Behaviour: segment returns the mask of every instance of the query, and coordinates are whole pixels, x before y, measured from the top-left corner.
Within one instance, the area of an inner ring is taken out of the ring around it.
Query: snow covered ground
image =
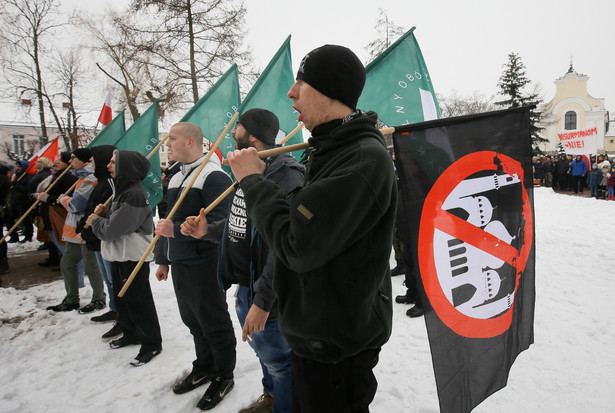
[[[556,412],[561,413],[594,412],[615,412],[615,353],[612,346],[615,341],[615,280],[613,247],[615,236],[615,203],[554,193],[549,188],[537,188],[535,192],[536,254],[536,276],[535,343],[519,356],[511,371],[508,386],[494,394],[475,409],[476,413]],[[197,412],[196,404],[207,387],[179,396],[172,393],[171,385],[189,372],[194,353],[190,334],[180,320],[171,282],[157,282],[152,272],[151,281],[163,335],[163,352],[149,364],[136,369],[127,364],[137,354],[138,346],[113,350],[99,337],[112,326],[90,323],[90,317],[73,312],[54,314],[45,310],[48,305],[58,303],[64,296],[63,282],[59,281],[21,291],[10,288],[0,290],[0,413],[51,412]],[[411,412],[438,413],[438,402],[424,320],[405,317],[407,306],[394,304],[393,336],[381,353],[381,360],[375,371],[380,385],[370,411],[378,413]],[[213,411],[222,413],[239,411],[262,393],[259,364],[248,344],[242,342],[231,289],[227,298],[238,338],[235,388]],[[404,294],[403,277],[393,277],[394,295]],[[89,302],[91,291],[87,285],[82,291],[81,304]]]

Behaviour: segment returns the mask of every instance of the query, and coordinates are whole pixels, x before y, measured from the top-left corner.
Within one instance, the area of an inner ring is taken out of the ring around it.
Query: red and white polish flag
[[[105,101],[98,119],[98,122],[102,124],[104,126],[108,125],[111,121],[112,120],[111,97],[110,91],[108,91],[106,96]]]

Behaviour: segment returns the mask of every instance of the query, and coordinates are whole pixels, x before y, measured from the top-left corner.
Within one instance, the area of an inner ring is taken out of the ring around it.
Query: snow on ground
[[[497,392],[475,409],[475,413],[508,412],[615,412],[615,354],[612,350],[615,339],[614,314],[615,275],[612,271],[615,203],[554,193],[549,188],[536,188],[535,193],[536,253],[536,278],[535,343],[519,356],[512,369],[507,387]],[[64,296],[63,282],[59,281],[21,291],[10,288],[0,290],[0,413],[47,412],[197,412],[196,404],[207,387],[179,396],[172,393],[171,385],[189,372],[194,351],[190,333],[180,320],[171,282],[157,282],[152,272],[151,281],[163,335],[163,352],[149,364],[136,369],[127,364],[138,353],[138,346],[112,350],[99,337],[112,326],[91,323],[90,316],[75,312],[54,314],[44,309],[61,301]],[[383,349],[376,371],[380,386],[370,411],[378,413],[411,412],[438,413],[438,403],[424,319],[410,319],[404,315],[408,306],[394,304],[394,322],[392,338]],[[248,344],[241,342],[241,334],[234,310],[233,288],[228,295],[229,307],[238,338],[235,389],[213,410],[221,413],[236,412],[261,395],[260,366]],[[393,277],[394,295],[404,294],[403,277]],[[89,302],[92,290],[87,285],[82,291],[81,304]],[[9,255],[20,247],[10,243]]]

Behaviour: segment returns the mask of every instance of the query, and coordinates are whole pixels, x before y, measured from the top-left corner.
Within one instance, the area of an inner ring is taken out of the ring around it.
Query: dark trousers
[[[574,193],[579,193],[577,192],[583,193],[583,191],[585,183],[585,176],[574,176],[572,177],[573,181],[573,189]]]
[[[419,292],[420,272],[416,260],[412,255],[412,251],[410,247],[404,244],[403,247],[403,256],[406,269],[405,276],[405,285],[407,290],[406,295],[414,299],[416,307],[423,308],[421,296]]]
[[[369,406],[375,395],[377,387],[377,381],[373,373],[373,368],[378,364],[380,348],[373,350],[366,350],[352,357],[346,358],[337,363],[320,363],[291,353],[292,373],[292,389],[291,412],[296,413],[369,413]]]
[[[122,298],[117,296],[138,262],[130,261],[124,262],[111,262],[111,272],[114,286],[115,304],[118,315],[118,322],[125,336],[136,337],[141,343],[141,351],[151,351],[160,348],[162,340],[158,317],[149,282],[149,276],[150,270],[147,262],[142,265],[133,281]]]
[[[195,343],[196,359],[193,363],[193,370],[210,372],[225,379],[233,378],[233,373],[236,362],[236,339],[226,300],[226,295],[219,285],[217,277],[217,260],[213,259],[204,264],[192,265],[173,263],[171,267],[171,273],[181,318],[192,334]]]

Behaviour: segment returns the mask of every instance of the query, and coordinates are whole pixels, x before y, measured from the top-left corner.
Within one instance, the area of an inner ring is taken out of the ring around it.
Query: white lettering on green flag
[[[359,109],[376,111],[380,120],[387,125],[392,126],[415,123],[440,118],[441,114],[437,102],[432,82],[417,41],[414,36],[413,32],[415,28],[413,27],[366,67],[366,83],[358,104]]]

